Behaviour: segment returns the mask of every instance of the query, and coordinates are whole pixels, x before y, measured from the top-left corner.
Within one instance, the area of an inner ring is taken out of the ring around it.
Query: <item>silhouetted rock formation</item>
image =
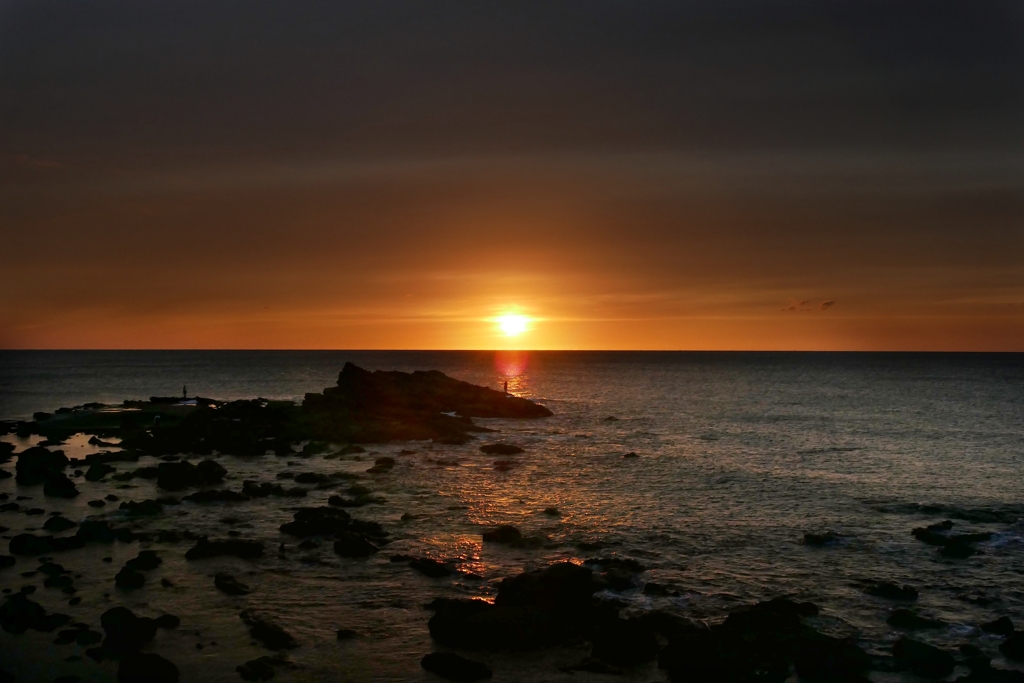
[[[458,441],[470,432],[487,430],[475,425],[470,418],[538,418],[553,415],[547,408],[527,400],[451,378],[438,371],[397,372],[367,371],[347,362],[339,376],[337,387],[326,388],[322,394],[306,394],[302,407],[302,413],[311,432],[316,438],[333,441],[364,442],[429,439]]]

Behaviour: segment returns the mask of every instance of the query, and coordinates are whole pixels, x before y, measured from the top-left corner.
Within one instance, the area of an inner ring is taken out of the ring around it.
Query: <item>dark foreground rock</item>
[[[1024,661],[1024,632],[1013,632],[999,647],[1000,651],[1008,658],[1017,661]]]
[[[283,655],[276,655],[272,656],[264,656],[244,663],[236,667],[236,671],[243,680],[248,681],[266,681],[275,677],[278,669],[283,668],[295,669],[298,668]]]
[[[32,486],[44,483],[48,477],[60,475],[70,462],[61,450],[51,451],[41,446],[34,446],[18,454],[16,466],[16,482],[22,486]]]
[[[436,612],[428,624],[431,635],[437,642],[451,647],[492,650],[537,648],[554,645],[587,632],[593,624],[596,608],[591,599],[599,587],[590,569],[565,562],[502,580],[494,604],[478,600],[459,599],[434,601]]]
[[[453,379],[438,371],[396,372],[369,372],[347,362],[339,376],[337,386],[325,389],[322,394],[306,394],[301,411],[307,427],[316,438],[336,442],[379,442],[393,440],[418,440],[427,439],[459,441],[467,436],[468,432],[487,431],[471,422],[473,417],[494,418],[535,418],[551,416],[550,410],[525,399],[509,396],[502,392]]]
[[[23,633],[29,629],[45,632],[50,632],[68,623],[70,619],[69,615],[57,614],[48,614],[42,606],[30,600],[25,593],[20,592],[5,596],[4,601],[0,608],[0,628],[9,633]]]
[[[470,660],[453,653],[431,653],[424,656],[421,660],[421,664],[424,669],[449,680],[468,683],[481,680],[489,679],[493,676],[491,669],[482,663]]]
[[[944,678],[952,672],[956,663],[953,655],[936,647],[908,638],[901,638],[893,645],[893,655],[896,662],[917,675],[928,678]]]
[[[713,628],[676,623],[669,638],[669,645],[659,654],[659,666],[667,670],[671,681],[711,680],[733,682],[760,681],[780,683],[788,678],[790,666],[794,666],[801,681],[858,681],[870,667],[869,656],[853,643],[823,635],[802,623],[803,618],[817,613],[817,608],[811,603],[799,603],[786,599],[776,599],[733,611],[723,623]]]
[[[213,460],[204,460],[197,465],[184,461],[162,463],[158,466],[157,477],[157,483],[160,488],[171,491],[176,491],[191,487],[215,485],[221,483],[226,473],[226,469]]]
[[[180,675],[177,666],[168,660],[154,653],[132,653],[122,659],[118,671],[118,683],[178,683]]]
[[[118,606],[104,612],[101,616],[101,626],[106,635],[103,644],[103,651],[112,656],[117,657],[136,652],[152,640],[156,633],[157,627],[156,620],[146,617],[138,617],[129,608]]]

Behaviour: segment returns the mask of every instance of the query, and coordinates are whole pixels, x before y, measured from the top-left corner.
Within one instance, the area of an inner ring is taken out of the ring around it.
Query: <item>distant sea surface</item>
[[[386,502],[352,510],[355,516],[380,522],[395,538],[385,553],[365,561],[341,561],[328,548],[307,551],[303,560],[271,553],[257,564],[226,558],[223,566],[257,589],[249,596],[233,599],[213,591],[210,566],[198,569],[181,559],[185,548],[160,548],[164,571],[181,589],[148,588],[133,595],[112,594],[112,576],[123,563],[122,557],[81,581],[82,618],[92,624],[111,604],[126,604],[148,615],[168,611],[182,616],[182,628],[154,646],[182,668],[184,680],[230,680],[236,665],[267,653],[250,642],[236,614],[249,604],[274,614],[303,646],[290,655],[303,669],[279,672],[280,680],[427,680],[418,659],[432,648],[422,604],[437,596],[492,596],[500,578],[556,560],[612,555],[635,558],[649,568],[641,577],[678,591],[678,595],[644,595],[641,585],[616,596],[634,613],[658,608],[712,622],[739,604],[784,594],[813,601],[823,608],[815,626],[834,635],[852,636],[874,654],[886,654],[900,633],[884,622],[895,605],[862,592],[869,581],[886,580],[918,588],[918,611],[948,625],[914,636],[952,650],[964,642],[976,643],[1002,666],[997,637],[981,633],[976,625],[1006,615],[1024,627],[1024,528],[1016,513],[1024,509],[1024,354],[512,352],[246,352],[224,351],[0,352],[0,419],[24,419],[59,407],[181,394],[227,399],[257,397],[297,400],[334,383],[346,360],[368,369],[437,369],[459,379],[509,391],[546,404],[555,417],[532,421],[479,420],[501,432],[465,446],[395,443],[371,448],[399,460],[390,475],[366,475],[373,458],[287,462],[280,457],[220,458],[234,489],[245,479],[273,481],[280,470],[351,471]],[[184,505],[147,524],[224,536],[227,515],[243,519],[243,537],[293,545],[276,530],[291,514],[265,500],[225,507]],[[496,680],[604,680],[600,675],[559,673],[582,654],[562,650],[523,657],[480,655],[494,667]],[[957,561],[910,536],[912,528],[949,518],[960,531],[992,531],[975,556]],[[481,544],[480,531],[506,522],[549,539],[549,546],[531,550]],[[449,560],[467,572],[452,579],[430,579],[387,560],[395,552]],[[105,492],[84,481],[78,500],[38,501],[73,518],[121,514],[84,507],[86,501]],[[504,473],[477,446],[497,438],[526,449]],[[123,499],[160,496],[151,481],[133,480]],[[829,531],[842,538],[826,548],[803,545],[803,534]],[[664,680],[654,664],[628,674],[626,680]],[[57,676],[67,651],[49,668],[29,668],[27,676]],[[353,628],[362,635],[353,642],[337,643],[335,628]],[[6,515],[0,522],[15,532],[32,517]],[[2,634],[6,660],[21,637]],[[303,505],[326,504],[326,492],[312,492]],[[874,681],[902,681],[900,673],[875,673]],[[15,493],[12,478],[0,490]],[[81,571],[70,554],[64,564]],[[559,518],[541,513],[557,506]],[[129,559],[139,550],[116,551]]]

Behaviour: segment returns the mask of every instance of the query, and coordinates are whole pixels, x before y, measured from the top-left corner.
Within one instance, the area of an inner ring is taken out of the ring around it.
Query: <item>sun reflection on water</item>
[[[529,363],[529,354],[525,351],[509,351],[496,351],[494,361],[499,383],[503,388],[507,382],[507,391],[512,394],[519,395],[529,395],[529,377],[527,371]]]

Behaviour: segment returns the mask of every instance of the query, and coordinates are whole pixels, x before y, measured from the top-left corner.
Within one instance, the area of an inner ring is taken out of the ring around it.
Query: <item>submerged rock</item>
[[[236,671],[243,680],[250,681],[266,681],[275,677],[278,668],[288,668],[295,669],[297,667],[282,655],[277,655],[273,656],[264,656],[244,663],[236,667]]]
[[[493,675],[491,669],[482,663],[470,660],[453,653],[430,653],[421,658],[421,665],[424,669],[449,680],[468,683],[481,680],[490,679]]]
[[[480,451],[486,454],[493,455],[501,455],[505,456],[519,454],[524,452],[524,449],[513,444],[499,443],[495,443],[493,444],[487,444],[480,447]]]
[[[243,610],[239,615],[242,620],[250,628],[250,634],[253,638],[262,642],[267,647],[274,650],[291,649],[299,646],[291,635],[280,626],[267,618],[250,610]]]
[[[430,558],[418,558],[410,561],[409,566],[413,569],[431,578],[439,578],[449,576],[454,572],[448,566],[441,562]]]
[[[219,571],[215,576],[214,584],[217,589],[229,595],[237,596],[251,593],[249,586],[237,580],[234,576]]]
[[[1013,633],[1015,629],[1012,621],[1008,616],[1003,616],[991,622],[983,623],[980,627],[983,632],[999,635],[1009,635]]]
[[[835,544],[844,538],[837,533],[832,531],[828,531],[823,533],[805,533],[803,539],[803,544],[805,545],[818,547]]]
[[[367,557],[378,552],[379,548],[360,535],[346,532],[339,533],[333,546],[335,553],[342,557],[353,558]]]
[[[501,525],[495,529],[482,534],[483,541],[488,542],[504,544],[514,543],[522,538],[522,533],[516,527],[509,525]]]
[[[145,582],[145,577],[142,573],[126,566],[119,571],[115,577],[115,583],[117,587],[127,589],[135,589],[142,588]]]
[[[900,586],[890,582],[880,582],[868,586],[863,592],[873,596],[892,600],[909,601],[917,600],[918,596],[918,591],[911,586],[907,585]]]
[[[896,609],[889,617],[886,623],[897,628],[908,630],[916,630],[945,628],[947,624],[940,620],[922,617],[911,610],[903,609]]]

